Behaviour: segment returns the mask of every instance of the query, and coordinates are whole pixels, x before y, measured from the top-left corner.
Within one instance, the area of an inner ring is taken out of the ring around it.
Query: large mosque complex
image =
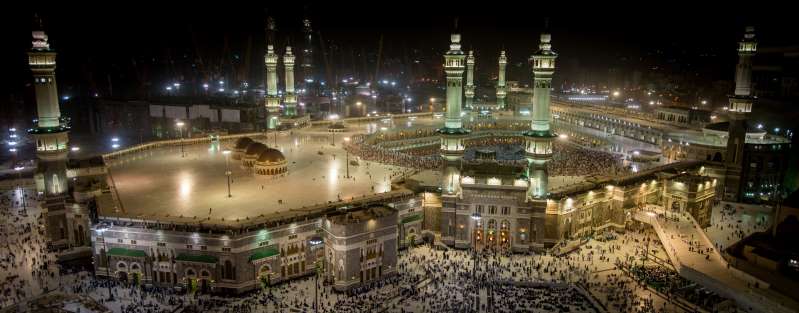
[[[622,230],[646,204],[657,204],[674,213],[688,213],[702,228],[710,225],[711,207],[720,199],[739,201],[762,194],[781,180],[789,140],[747,128],[746,118],[756,100],[750,94],[751,56],[757,51],[753,29],[748,29],[738,48],[739,57],[734,95],[730,97],[729,121],[691,130],[673,123],[684,119],[653,120],[550,97],[557,58],[551,34],[540,34],[539,49],[531,54],[533,86],[528,90],[513,90],[505,85],[506,51],[501,51],[495,103],[484,103],[474,98],[474,53],[461,50],[461,34],[453,34],[443,56],[446,75],[446,111],[425,113],[312,122],[297,114],[293,82],[293,57],[290,46],[284,48],[286,94],[277,94],[277,68],[280,58],[271,43],[266,52],[268,131],[142,143],[102,155],[102,162],[67,161],[69,122],[60,116],[55,84],[56,54],[43,31],[35,31],[29,60],[36,86],[38,126],[29,132],[36,138],[39,161],[36,184],[44,195],[48,238],[65,256],[91,254],[97,275],[161,286],[178,286],[212,292],[239,293],[318,272],[340,292],[395,274],[399,249],[425,241],[459,249],[489,249],[527,253],[542,251],[608,229]],[[570,162],[598,162],[602,165],[567,170]],[[306,125],[281,130],[280,125]],[[767,166],[769,171],[756,171],[757,166]]]

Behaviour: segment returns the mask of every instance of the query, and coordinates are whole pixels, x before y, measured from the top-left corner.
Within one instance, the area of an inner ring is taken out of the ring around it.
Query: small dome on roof
[[[248,146],[246,151],[246,155],[261,155],[259,154],[268,148],[263,144],[258,142],[253,142]]]
[[[247,137],[242,137],[237,140],[234,147],[236,148],[234,149],[246,149],[253,141],[251,138]]]
[[[286,160],[284,156],[279,150],[271,148],[267,148],[263,151],[262,151],[258,158],[258,162],[268,162],[273,163],[282,162]]]

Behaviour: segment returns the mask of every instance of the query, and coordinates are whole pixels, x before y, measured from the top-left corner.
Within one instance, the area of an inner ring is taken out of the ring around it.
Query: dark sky
[[[799,44],[798,27],[785,15],[792,11],[786,8],[766,7],[743,10],[708,8],[698,9],[687,4],[669,3],[670,9],[640,7],[638,12],[625,12],[626,8],[585,9],[581,12],[571,7],[556,9],[531,8],[510,3],[501,8],[493,7],[466,8],[466,1],[461,2],[455,12],[439,5],[394,1],[394,7],[383,7],[382,1],[347,6],[342,0],[329,4],[295,5],[279,7],[270,5],[269,11],[277,20],[280,41],[290,34],[298,36],[304,11],[312,18],[315,30],[320,30],[325,38],[346,44],[375,47],[380,34],[384,34],[387,47],[397,47],[405,43],[411,48],[446,50],[454,18],[458,16],[465,49],[472,47],[478,51],[486,51],[492,60],[501,46],[505,46],[512,61],[522,62],[535,50],[546,15],[535,12],[549,11],[554,48],[565,60],[576,58],[585,66],[600,66],[621,55],[634,56],[651,49],[684,49],[692,51],[712,50],[726,55],[725,63],[734,56],[735,42],[740,38],[745,25],[755,24],[761,45]],[[25,53],[30,46],[31,17],[35,11],[42,16],[53,47],[59,52],[59,71],[73,71],[86,62],[108,62],[128,59],[134,55],[158,54],[168,48],[178,50],[192,48],[190,30],[194,32],[201,49],[222,50],[224,34],[229,34],[231,46],[240,46],[248,35],[263,36],[264,3],[201,2],[196,1],[180,5],[158,3],[104,4],[99,5],[30,7],[7,10],[2,14],[3,47],[0,52],[4,83],[2,89],[17,90],[29,81]]]

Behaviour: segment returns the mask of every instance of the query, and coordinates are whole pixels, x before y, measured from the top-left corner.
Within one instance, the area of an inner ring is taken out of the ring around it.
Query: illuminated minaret
[[[37,189],[43,192],[48,197],[56,197],[63,196],[67,190],[66,171],[66,161],[68,153],[68,126],[61,123],[61,119],[58,98],[55,74],[56,62],[56,52],[50,49],[47,36],[43,30],[32,31],[32,49],[28,52],[30,65],[33,75],[37,109],[38,121],[35,127],[29,131],[36,141],[37,155],[39,162],[39,169],[37,178]]]
[[[475,60],[473,51],[471,49],[466,59],[466,75],[465,98],[465,107],[470,110],[472,110],[473,103],[473,99],[475,94],[474,75]]]
[[[729,134],[727,142],[725,162],[727,170],[725,181],[725,199],[735,201],[741,201],[740,182],[747,125],[747,117],[751,110],[755,98],[752,94],[751,89],[752,56],[756,53],[757,45],[753,27],[746,27],[744,37],[738,44],[738,50],[739,59],[736,70],[736,84],[734,95],[729,96]]]
[[[48,238],[48,245],[55,248],[65,248],[76,242],[69,240],[74,231],[69,231],[77,224],[69,218],[75,211],[67,208],[66,202],[68,191],[67,175],[68,139],[69,128],[66,123],[62,123],[60,114],[55,73],[56,63],[56,52],[49,48],[48,37],[42,29],[41,22],[37,20],[39,28],[32,32],[32,48],[28,53],[30,66],[33,76],[37,108],[37,123],[29,132],[35,140],[38,167],[35,176],[37,191],[44,194],[44,199],[40,204],[45,216],[45,225]]]
[[[285,105],[285,115],[289,117],[293,117],[297,115],[297,98],[295,93],[294,82],[294,71],[295,57],[292,52],[292,48],[287,45],[285,54],[283,58],[285,74],[285,97],[284,101]]]
[[[498,110],[505,110],[506,86],[505,78],[506,70],[507,60],[504,49],[500,54],[498,62],[499,66],[498,79],[496,93],[496,102]]]
[[[555,61],[557,54],[551,50],[551,35],[547,33],[541,33],[539,50],[532,55],[534,80],[534,92],[531,130],[524,133],[526,140],[526,156],[529,162],[529,168],[528,177],[530,185],[530,196],[537,199],[544,198],[548,195],[548,176],[546,165],[552,155],[552,140],[555,136],[550,127],[550,92],[552,79],[555,69]]]
[[[446,162],[442,184],[442,189],[445,194],[457,194],[460,190],[460,177],[459,168],[457,163],[462,157],[464,150],[464,140],[470,131],[462,127],[461,111],[463,90],[463,76],[465,64],[465,56],[461,48],[459,34],[451,34],[451,40],[450,49],[444,56],[445,62],[444,67],[447,77],[446,119],[444,127],[438,130],[441,137],[440,151],[442,156]]]
[[[266,87],[267,85],[265,105],[268,115],[268,120],[267,125],[269,129],[277,129],[279,122],[278,117],[279,111],[280,99],[278,95],[277,84],[277,69],[278,55],[274,53],[274,48],[270,43],[267,47],[267,52],[265,56],[266,74]]]

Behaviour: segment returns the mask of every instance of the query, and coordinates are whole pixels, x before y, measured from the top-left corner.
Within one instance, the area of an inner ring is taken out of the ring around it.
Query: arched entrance
[[[261,284],[262,288],[267,288],[270,284],[271,286],[271,279],[273,275],[273,273],[271,267],[267,264],[263,264],[259,269],[257,273],[257,279]]]
[[[117,273],[119,281],[122,282],[128,282],[128,273],[125,271],[118,271]]]
[[[405,239],[407,246],[411,246],[415,245],[416,237],[416,229],[414,228],[409,228]]]

